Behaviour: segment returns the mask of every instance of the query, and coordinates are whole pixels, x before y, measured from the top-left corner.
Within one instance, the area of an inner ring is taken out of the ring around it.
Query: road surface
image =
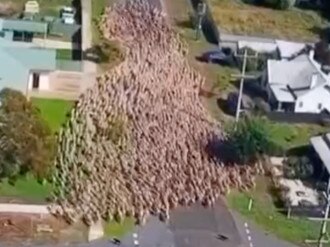
[[[248,220],[245,219],[237,213],[233,212],[232,214],[242,239],[243,246],[250,247],[299,247],[292,244],[277,238],[277,237],[272,234],[270,234],[263,230],[252,222]]]

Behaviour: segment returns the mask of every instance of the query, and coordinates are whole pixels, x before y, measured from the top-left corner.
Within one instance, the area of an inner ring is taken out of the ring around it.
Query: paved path
[[[38,214],[49,214],[48,206],[46,205],[41,205],[23,204],[17,204],[5,203],[1,203],[0,206],[0,213],[19,213]]]
[[[92,1],[98,1],[96,0],[81,0],[82,18],[82,51],[86,51],[88,49],[92,47],[92,33],[93,35],[92,28]],[[83,68],[84,76],[82,81],[82,85],[81,92],[83,92],[88,88],[92,86],[96,83],[97,69],[97,65],[93,62],[85,60],[83,62]]]

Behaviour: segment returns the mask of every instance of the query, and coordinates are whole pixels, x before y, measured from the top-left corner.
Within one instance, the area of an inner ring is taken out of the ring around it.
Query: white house
[[[261,83],[267,93],[270,103],[277,108],[278,111],[292,111],[298,113],[319,113],[326,110],[330,112],[330,77],[321,70],[320,66],[313,58],[313,51],[309,55],[305,54],[299,55],[293,59],[273,60],[267,60],[267,68],[262,78]]]

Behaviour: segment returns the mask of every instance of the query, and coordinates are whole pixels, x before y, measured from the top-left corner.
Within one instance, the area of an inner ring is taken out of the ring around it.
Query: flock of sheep
[[[169,216],[169,210],[179,205],[189,205],[195,202],[201,202],[205,205],[210,205],[223,194],[228,193],[231,187],[245,189],[254,185],[254,175],[258,172],[256,166],[226,166],[218,160],[210,156],[206,150],[207,145],[213,140],[221,140],[225,137],[221,126],[211,118],[201,103],[198,94],[204,80],[200,75],[189,66],[185,56],[187,48],[161,13],[141,0],[128,0],[120,3],[106,10],[101,26],[106,38],[120,41],[125,52],[125,60],[118,66],[102,75],[95,86],[81,96],[66,126],[59,135],[59,147],[56,163],[56,174],[54,178],[57,188],[53,201],[61,207],[54,208],[54,213],[62,216],[70,222],[74,222],[83,219],[88,225],[101,219],[115,219],[119,221],[129,215],[135,217],[138,223],[143,223],[149,214],[155,214],[165,221]]]

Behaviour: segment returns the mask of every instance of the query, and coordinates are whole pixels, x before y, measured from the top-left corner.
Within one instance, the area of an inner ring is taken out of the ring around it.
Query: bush
[[[268,126],[269,126],[269,122],[265,118],[257,117],[244,117],[235,125],[230,127],[228,133],[228,142],[232,147],[235,151],[240,162],[245,163],[249,162],[253,162],[257,159],[264,154],[269,154],[275,147],[274,143],[272,142]]]

